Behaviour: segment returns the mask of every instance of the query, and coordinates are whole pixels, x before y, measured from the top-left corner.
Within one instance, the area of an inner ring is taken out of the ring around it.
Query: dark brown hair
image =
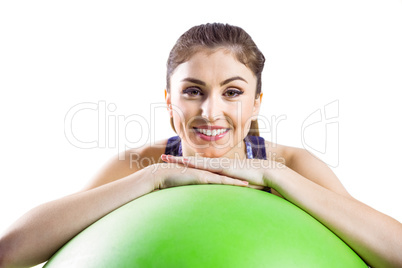
[[[207,48],[212,50],[220,48],[228,49],[237,59],[237,60],[245,65],[253,72],[257,79],[256,93],[255,97],[258,98],[261,92],[261,76],[264,66],[265,58],[254,42],[249,34],[239,27],[220,23],[210,23],[192,27],[179,38],[170,53],[167,63],[166,90],[170,93],[170,79],[177,66],[189,60],[191,56],[203,49]],[[259,133],[257,120],[251,122],[250,130],[248,135],[259,136]],[[172,120],[171,119],[171,125],[175,131]]]

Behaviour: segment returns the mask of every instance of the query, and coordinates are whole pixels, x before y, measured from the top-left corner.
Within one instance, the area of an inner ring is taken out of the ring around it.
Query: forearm
[[[154,189],[153,181],[149,179],[148,170],[142,170],[124,178],[88,191],[78,193],[41,205],[33,209],[26,214],[15,223],[0,240],[0,267],[22,267],[31,266],[47,260],[58,249],[69,240],[88,226],[108,213],[130,201],[150,192]]]
[[[374,267],[402,267],[402,257],[400,253],[402,250],[402,224],[391,218],[350,197],[335,193],[307,179],[290,169],[286,167],[268,171],[272,187],[276,190],[285,198],[307,212],[325,225],[343,240],[352,248],[367,262]]]

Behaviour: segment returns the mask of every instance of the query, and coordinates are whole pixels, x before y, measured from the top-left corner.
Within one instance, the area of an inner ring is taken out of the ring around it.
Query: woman
[[[351,197],[331,170],[323,163],[304,150],[273,144],[258,136],[257,118],[262,99],[261,86],[261,74],[264,63],[264,57],[247,33],[237,27],[220,24],[209,24],[194,27],[181,36],[172,50],[168,59],[167,84],[165,94],[172,125],[178,136],[153,145],[127,151],[124,156],[111,160],[83,190],[74,194],[42,205],[30,211],[14,224],[0,239],[0,267],[22,267],[38,264],[48,259],[60,247],[79,232],[106,214],[134,199],[158,189],[190,184],[225,184],[265,189],[290,201],[303,209],[327,226],[351,247],[372,267],[402,267],[402,225],[397,221],[363,204]],[[142,159],[158,159],[157,163],[146,165],[140,163],[152,163]],[[134,154],[136,162],[131,161]]]

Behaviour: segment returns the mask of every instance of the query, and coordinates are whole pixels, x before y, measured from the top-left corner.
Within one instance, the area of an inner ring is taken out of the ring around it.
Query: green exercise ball
[[[197,185],[171,188],[153,192],[128,203],[105,216],[84,230],[65,245],[47,262],[46,268],[72,267],[76,268],[169,267],[240,267],[244,268],[261,267],[367,267],[360,257],[340,239],[328,229],[308,214],[291,203],[272,194],[258,190],[243,187],[219,185]]]

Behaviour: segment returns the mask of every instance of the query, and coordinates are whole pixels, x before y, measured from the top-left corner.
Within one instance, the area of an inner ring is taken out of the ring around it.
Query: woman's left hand
[[[163,155],[161,157],[163,161],[170,163],[176,163],[193,168],[195,168],[208,171],[249,182],[249,187],[253,188],[262,189],[269,187],[272,187],[272,175],[269,171],[275,168],[284,168],[285,166],[278,162],[268,160],[254,159],[242,159],[216,158],[194,157],[178,157],[170,155]]]

